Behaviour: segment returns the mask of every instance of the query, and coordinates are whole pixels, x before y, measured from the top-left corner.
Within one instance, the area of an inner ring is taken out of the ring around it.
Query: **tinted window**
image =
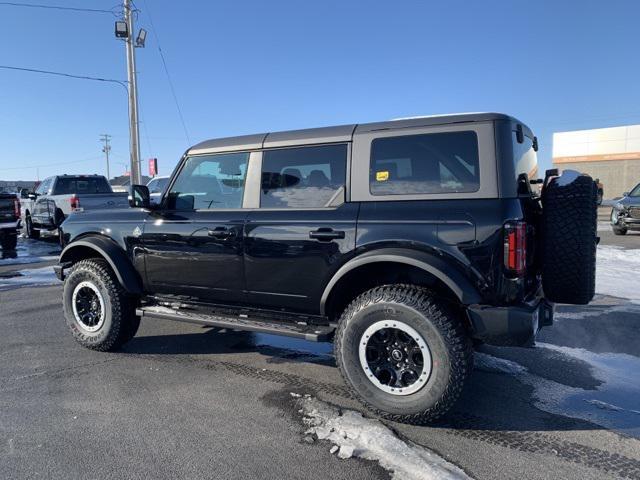
[[[104,177],[59,177],[55,185],[54,195],[75,194],[101,194],[112,193],[112,189]]]
[[[263,157],[261,195],[260,206],[264,208],[316,208],[330,206],[344,191],[346,172],[347,145],[329,145],[327,146],[295,148],[265,151]]]
[[[370,192],[375,195],[453,193],[460,192],[474,192],[479,190],[479,160],[477,134],[471,131],[466,131],[379,138],[373,140],[371,149]]]
[[[182,169],[172,187],[169,196],[169,208],[179,210],[234,208],[242,208],[245,179],[249,153],[234,153],[217,155],[191,157],[186,159]]]

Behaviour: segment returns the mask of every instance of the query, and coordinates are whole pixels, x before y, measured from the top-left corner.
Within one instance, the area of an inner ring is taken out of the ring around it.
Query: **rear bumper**
[[[467,310],[472,326],[474,339],[480,340],[488,344],[504,346],[533,346],[536,334],[544,326],[552,326],[555,305],[543,298],[539,297],[529,302],[511,306],[499,307],[483,305],[470,305]]]
[[[9,222],[1,222],[0,225],[0,234],[4,235],[5,234],[14,234],[20,227],[20,220],[15,220],[17,221]]]

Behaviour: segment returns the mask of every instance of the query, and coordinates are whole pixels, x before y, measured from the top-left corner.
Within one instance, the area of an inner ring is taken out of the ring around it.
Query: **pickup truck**
[[[0,245],[3,250],[15,250],[17,243],[17,230],[20,224],[20,204],[16,195],[8,193],[0,193]]]
[[[128,193],[114,193],[106,178],[99,175],[61,175],[49,177],[43,180],[34,192],[21,192],[21,211],[27,238],[39,238],[41,230],[52,231],[57,230],[61,223],[72,213],[78,212],[119,208],[128,208]]]

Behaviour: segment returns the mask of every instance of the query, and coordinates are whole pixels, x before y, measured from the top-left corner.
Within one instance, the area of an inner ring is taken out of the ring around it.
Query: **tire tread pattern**
[[[543,190],[542,243],[542,280],[545,296],[553,302],[571,304],[588,304],[595,294],[595,287],[597,216],[597,187],[592,178],[586,175],[580,175],[572,182],[566,185],[561,185],[554,179]]]

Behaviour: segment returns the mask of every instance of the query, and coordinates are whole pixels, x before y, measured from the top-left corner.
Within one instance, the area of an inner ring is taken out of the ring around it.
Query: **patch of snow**
[[[628,299],[634,303],[640,304],[640,249],[623,249],[619,247],[611,246],[599,246],[597,250],[596,283],[596,292],[599,293]]]
[[[51,285],[60,284],[60,282],[55,275],[52,266],[39,268],[20,270],[15,277],[0,277],[0,290],[6,290],[26,286]]]
[[[595,306],[582,307],[580,311],[556,311],[554,315],[554,320],[567,319],[576,320],[591,317],[598,317],[615,313],[635,313],[640,314],[640,305],[633,304],[627,304],[617,305],[610,307],[602,308],[598,308]]]
[[[299,401],[302,407],[305,423],[310,427],[306,434],[316,434],[320,438],[329,440],[335,445],[330,449],[331,453],[338,452],[338,458],[349,458],[353,456],[375,461],[392,474],[394,480],[421,480],[470,479],[462,470],[426,448],[401,440],[389,429],[379,421],[365,418],[360,413],[349,410],[341,410],[315,398],[304,398]]]
[[[581,349],[560,346],[538,342],[537,346],[586,362],[589,366],[594,377],[603,383],[594,390],[589,390],[573,387],[532,374],[527,368],[515,362],[479,352],[475,353],[475,364],[478,369],[516,376],[521,382],[534,388],[533,394],[538,408],[551,413],[581,419],[640,438],[640,422],[637,415],[640,410],[640,358],[625,354],[603,353],[596,353]]]

